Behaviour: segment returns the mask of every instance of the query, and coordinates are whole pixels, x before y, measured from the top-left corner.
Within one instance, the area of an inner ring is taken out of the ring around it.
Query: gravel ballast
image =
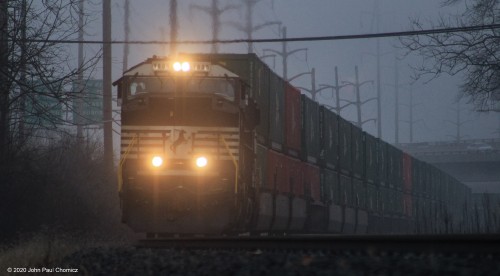
[[[339,251],[281,250],[272,251],[266,250],[228,250],[186,249],[159,249],[124,247],[109,247],[88,249],[77,252],[63,259],[58,267],[76,268],[81,272],[91,275],[481,275],[500,275],[500,255],[492,253],[472,253],[468,254],[444,253],[381,252],[368,251],[362,252]]]

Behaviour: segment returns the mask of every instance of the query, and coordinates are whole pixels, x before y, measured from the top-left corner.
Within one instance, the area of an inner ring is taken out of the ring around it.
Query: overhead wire
[[[233,39],[211,40],[182,40],[174,42],[154,40],[137,40],[133,41],[113,40],[109,42],[105,42],[101,40],[74,40],[42,39],[35,39],[15,40],[19,42],[44,43],[67,44],[75,44],[79,43],[88,44],[136,44],[151,45],[155,44],[159,45],[164,44],[211,44],[216,43],[225,44],[252,43],[268,43],[291,42],[324,41],[334,41],[345,40],[366,39],[377,38],[400,37],[451,33],[480,31],[485,30],[500,29],[500,24],[489,24],[487,25],[482,25],[458,27],[418,30],[409,31],[389,32],[361,34],[345,35],[323,36],[301,37],[273,38],[249,39]],[[10,38],[6,40],[10,42]]]

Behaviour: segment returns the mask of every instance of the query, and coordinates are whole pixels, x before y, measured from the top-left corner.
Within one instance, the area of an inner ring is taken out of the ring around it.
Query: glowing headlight
[[[202,156],[203,157],[198,157],[196,160],[196,166],[200,168],[206,167],[206,166],[208,162],[207,158],[206,158]]]
[[[190,71],[190,63],[188,62],[174,62],[172,65],[173,70],[177,72],[183,71],[181,72],[186,72]]]
[[[181,70],[182,68],[182,64],[179,62],[175,62],[174,64],[173,62],[173,67],[174,71],[178,71],[177,72]]]
[[[162,157],[158,156],[155,156],[153,157],[151,162],[154,167],[159,167],[163,164],[163,160]]]
[[[183,62],[181,65],[181,69],[183,72],[187,72],[190,71],[190,64],[187,62]]]

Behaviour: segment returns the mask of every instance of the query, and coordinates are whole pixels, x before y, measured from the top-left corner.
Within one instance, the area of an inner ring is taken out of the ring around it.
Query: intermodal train
[[[327,108],[312,100],[276,74],[254,54],[180,54],[172,57],[153,57],[129,69],[114,83],[118,91],[118,102],[121,107],[121,156],[117,172],[123,222],[135,231],[155,236],[161,234],[180,234],[229,235],[241,233],[277,235],[312,233],[437,233],[468,232],[471,228],[471,192],[469,188],[444,172],[363,131]]]

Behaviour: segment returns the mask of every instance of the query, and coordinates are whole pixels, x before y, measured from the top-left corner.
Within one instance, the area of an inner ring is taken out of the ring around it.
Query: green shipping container
[[[355,176],[359,178],[364,178],[365,170],[365,164],[364,160],[365,160],[364,148],[363,131],[359,128],[353,125],[351,128],[351,138],[352,142],[351,143],[352,149],[351,154],[352,152],[352,171]]]
[[[239,76],[249,87],[249,95],[256,101],[260,111],[260,122],[256,129],[257,131],[257,137],[260,143],[267,145],[269,134],[269,130],[270,84],[271,75],[274,75],[271,69],[254,54],[208,54],[206,55],[199,55],[198,58],[207,60],[225,67]]]
[[[353,193],[352,184],[352,178],[344,175],[340,175],[340,197],[341,205],[345,205],[349,207],[354,207]]]
[[[350,122],[343,118],[339,116],[339,166],[340,170],[349,175],[352,171],[352,141],[351,130],[353,126]]]
[[[378,212],[378,208],[377,195],[378,192],[376,187],[375,185],[371,183],[367,183],[366,185],[367,189],[367,203],[366,203],[368,211],[373,212]]]
[[[332,170],[324,169],[321,173],[321,182],[322,196],[324,200],[324,202],[333,202],[333,203],[338,205],[340,201],[340,189],[338,177],[338,174]]]
[[[327,168],[334,169],[338,168],[338,158],[339,160],[338,152],[339,134],[338,115],[324,107],[325,106],[320,106],[320,127],[321,141],[320,160]]]
[[[354,202],[355,206],[361,209],[366,209],[367,205],[367,190],[366,185],[363,181],[359,179],[353,178],[353,190]]]
[[[388,181],[387,177],[388,171],[388,152],[387,154],[388,148],[388,144],[382,140],[381,139],[377,139],[377,152],[378,174],[378,182],[380,186],[386,186]]]
[[[402,190],[403,184],[402,174],[403,170],[402,165],[403,159],[403,155],[402,151],[398,149],[393,146],[388,144],[387,152],[388,154],[388,177],[389,187],[399,190]]]
[[[364,134],[365,156],[364,161],[365,159],[365,177],[368,183],[375,183],[377,176],[378,169],[377,154],[377,139],[373,136],[365,132]]]
[[[304,95],[301,95],[302,109],[302,159],[310,163],[317,163],[319,159],[320,144],[319,121],[319,107],[318,103]]]

